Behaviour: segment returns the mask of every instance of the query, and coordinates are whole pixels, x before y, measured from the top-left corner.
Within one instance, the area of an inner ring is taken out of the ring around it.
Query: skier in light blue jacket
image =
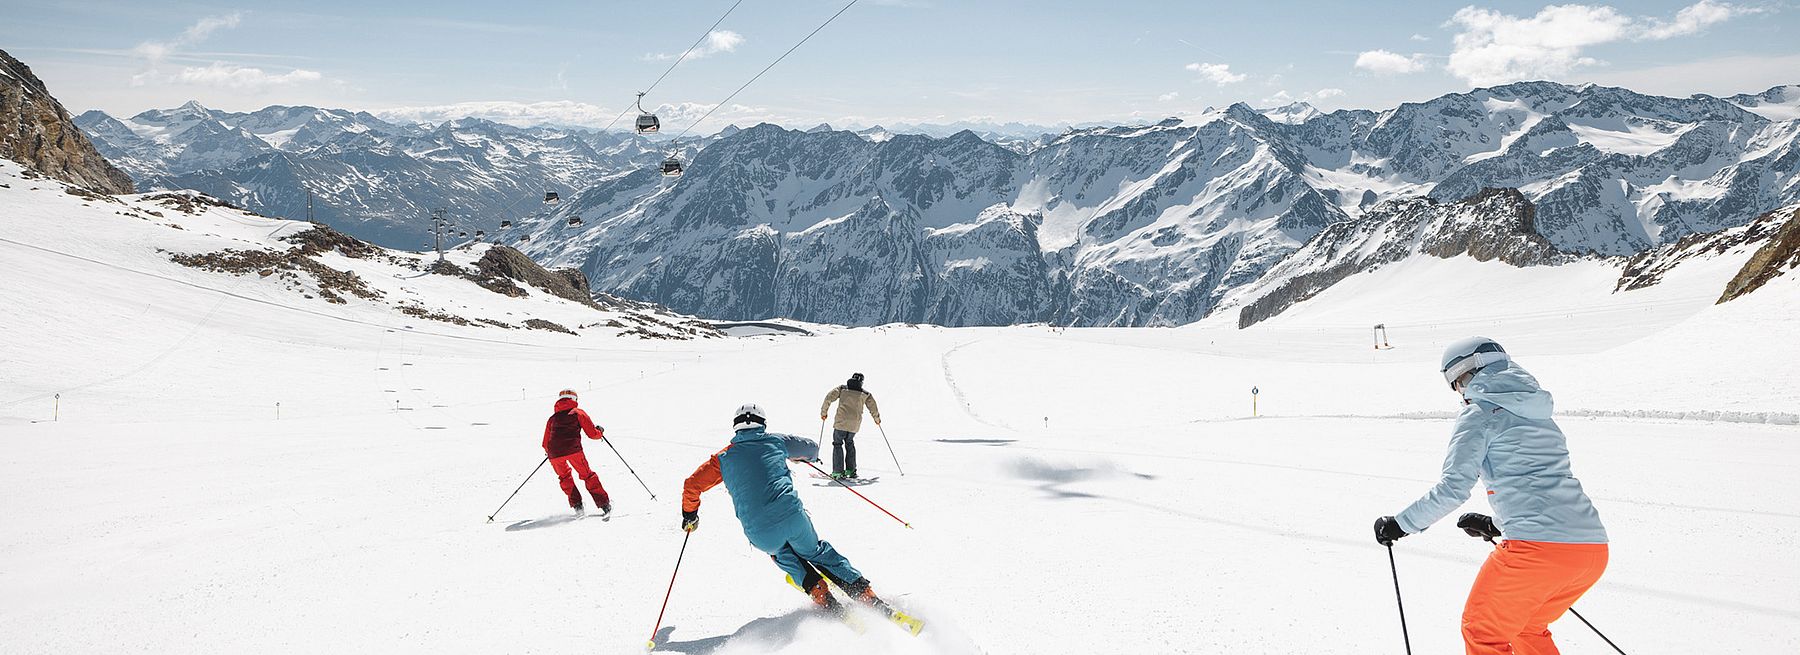
[[[1565,436],[1552,420],[1553,398],[1493,340],[1475,336],[1450,345],[1442,357],[1441,372],[1451,388],[1462,395],[1464,407],[1456,421],[1440,480],[1429,492],[1395,516],[1383,516],[1374,523],[1377,542],[1390,546],[1401,537],[1423,531],[1465,502],[1478,479],[1484,482],[1497,522],[1479,514],[1466,514],[1457,525],[1473,536],[1502,535],[1506,538],[1482,566],[1465,605],[1461,626],[1468,655],[1504,654],[1551,655],[1558,653],[1547,626],[1562,615],[1601,575],[1607,563],[1607,534],[1595,508],[1572,472]]]

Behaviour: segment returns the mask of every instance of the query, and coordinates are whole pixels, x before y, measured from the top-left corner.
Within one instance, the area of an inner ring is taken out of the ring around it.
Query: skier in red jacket
[[[542,445],[571,507],[578,516],[585,514],[582,498],[571,473],[578,474],[603,516],[609,514],[611,509],[610,500],[597,475],[590,467],[582,449],[581,436],[584,432],[590,439],[604,439],[604,430],[594,424],[588,414],[578,407],[578,395],[574,390],[566,389],[560,392],[551,417],[547,420]]]

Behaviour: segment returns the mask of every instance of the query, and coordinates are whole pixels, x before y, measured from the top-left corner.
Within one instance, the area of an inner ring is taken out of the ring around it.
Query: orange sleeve
[[[592,439],[601,439],[604,435],[603,430],[596,427],[587,413],[583,410],[577,409],[577,417],[581,428],[588,437]]]
[[[718,456],[726,451],[722,450],[709,458],[687,478],[684,484],[682,499],[682,511],[687,512],[696,512],[699,508],[701,494],[723,482]]]

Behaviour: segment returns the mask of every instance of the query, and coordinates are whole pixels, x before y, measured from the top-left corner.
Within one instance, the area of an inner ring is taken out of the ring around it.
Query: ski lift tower
[[[444,217],[446,210],[442,208],[437,208],[432,210],[432,215],[434,238],[434,247],[439,262],[444,261],[443,245],[442,247],[444,229],[448,226],[448,222]]]

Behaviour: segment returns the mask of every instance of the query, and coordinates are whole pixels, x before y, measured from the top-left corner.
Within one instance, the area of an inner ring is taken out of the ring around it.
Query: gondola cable
[[[676,135],[675,140],[679,139],[701,123],[720,107],[730,102],[736,96],[818,33],[853,6],[861,0],[852,0],[759,72],[735,90],[722,101],[710,109],[699,119],[692,123],[680,133]]]
[[[744,0],[737,0],[685,51],[644,91],[638,94],[640,104],[642,96],[651,92],[715,30]],[[631,111],[632,107],[628,107],[622,111],[611,121],[600,132],[605,132],[615,125],[622,117]]]

